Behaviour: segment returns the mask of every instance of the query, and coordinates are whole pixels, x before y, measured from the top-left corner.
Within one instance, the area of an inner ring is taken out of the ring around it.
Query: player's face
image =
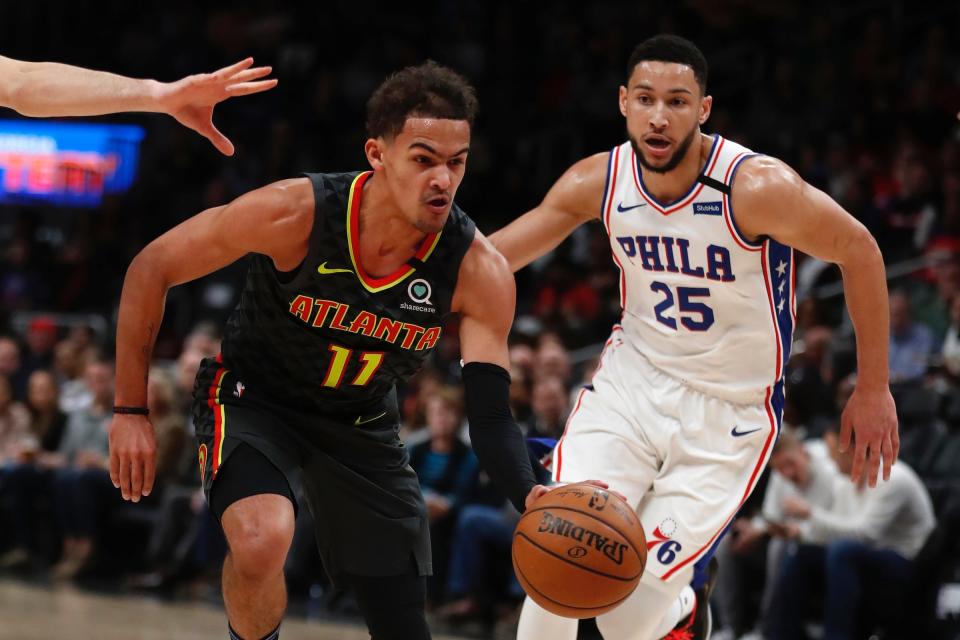
[[[809,459],[801,447],[795,447],[785,451],[779,452],[771,458],[771,466],[786,479],[795,485],[802,488],[806,487],[809,481]]]
[[[379,139],[367,141],[367,151],[377,175],[386,181],[392,198],[402,213],[415,228],[424,233],[438,233],[445,224],[457,190],[464,176],[470,140],[470,127],[468,121],[443,119],[409,117],[399,134],[390,140]],[[380,155],[371,154],[371,144],[376,145]]]
[[[643,61],[634,68],[627,85],[620,88],[620,109],[626,120],[628,134],[642,166],[648,170],[660,173],[668,172],[681,164],[700,126],[708,119],[713,97],[703,95],[691,67],[682,64],[656,61]]]

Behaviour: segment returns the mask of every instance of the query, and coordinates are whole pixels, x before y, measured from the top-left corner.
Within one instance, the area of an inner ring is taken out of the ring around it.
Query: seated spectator
[[[933,334],[927,326],[912,322],[909,303],[905,294],[896,291],[889,297],[890,313],[890,334],[889,357],[890,379],[891,384],[917,382],[926,372],[929,358],[934,348]]]
[[[445,574],[445,561],[449,554],[449,544],[455,515],[474,483],[478,472],[477,462],[472,450],[457,436],[463,421],[462,398],[457,390],[445,386],[437,389],[426,403],[426,422],[430,440],[412,446],[410,450],[411,465],[418,474],[426,505],[430,524],[434,564],[434,574],[430,581],[430,598],[435,601],[440,598]]]
[[[761,623],[766,628],[773,591],[788,543],[784,538],[785,524],[796,521],[785,513],[784,504],[789,496],[799,496],[811,504],[826,509],[832,506],[838,470],[830,455],[825,442],[820,440],[801,441],[793,431],[784,430],[780,434],[770,458],[771,475],[764,494],[761,512],[754,518],[739,518],[734,521],[730,535],[725,538],[718,550],[718,559],[722,567],[715,595],[725,614],[726,624],[739,634],[747,632],[749,626],[742,616],[743,603],[748,599],[742,591],[741,566],[753,559],[762,551],[762,543],[769,538],[766,553],[766,575],[761,605]]]
[[[25,397],[26,387],[26,376],[24,371],[21,366],[21,352],[20,347],[16,340],[11,337],[0,335],[0,376],[7,377],[13,389],[13,394],[14,398],[21,399]]]
[[[33,451],[27,452],[27,456],[21,458],[20,462],[28,462],[38,451],[49,452],[55,452],[58,448],[66,427],[67,415],[59,409],[59,391],[54,374],[48,370],[38,370],[32,373],[28,382],[27,404],[31,417],[31,431]]]
[[[61,411],[68,413],[89,407],[92,399],[89,390],[84,382],[83,375],[87,359],[86,352],[80,349],[74,341],[64,340],[57,344],[54,350],[54,361],[53,368],[58,379],[58,385],[60,390],[59,403]]]
[[[532,392],[530,417],[523,426],[528,437],[541,437],[558,438],[562,436],[568,413],[569,395],[563,381],[557,376],[541,376],[534,383]]]
[[[776,587],[773,606],[774,616],[770,637],[774,640],[804,638],[804,622],[811,594],[822,594],[824,637],[833,639],[866,637],[870,629],[858,628],[868,616],[890,618],[904,614],[898,607],[912,577],[912,561],[936,524],[931,500],[921,481],[906,463],[899,461],[892,468],[889,481],[880,480],[876,488],[866,488],[864,480],[857,486],[842,476],[837,479],[832,507],[825,508],[799,496],[789,496],[782,502],[785,516],[801,520],[800,525],[789,522],[783,525],[783,535],[798,542],[798,546],[785,558]],[[829,451],[843,476],[849,476],[853,465],[854,445],[840,453],[838,436],[835,429],[824,435]]]
[[[30,413],[24,405],[14,400],[13,391],[9,379],[5,376],[0,375],[0,466],[7,460],[16,457],[17,453],[24,442],[30,435]]]
[[[950,315],[951,323],[946,336],[942,349],[942,357],[944,366],[951,376],[956,378],[960,378],[960,295],[956,295],[952,301],[950,308]]]
[[[55,469],[53,479],[55,507],[64,537],[62,558],[54,570],[54,578],[70,578],[86,567],[93,555],[94,547],[103,517],[104,506],[112,502],[121,504],[119,495],[109,476],[108,430],[112,414],[114,372],[112,363],[96,361],[87,365],[85,379],[93,399],[91,407],[70,414],[61,446],[57,453],[47,457],[45,464]]]

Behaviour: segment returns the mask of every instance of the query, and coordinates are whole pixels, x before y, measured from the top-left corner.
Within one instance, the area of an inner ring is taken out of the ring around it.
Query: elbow
[[[3,83],[0,83],[0,106],[11,109],[22,115],[33,115],[26,112],[23,102],[23,84],[19,78],[19,73],[14,73],[10,79],[5,79]]]
[[[125,289],[129,286],[135,286],[138,290],[147,287],[160,288],[164,293],[170,288],[171,284],[168,278],[164,276],[163,264],[157,247],[152,243],[142,249],[132,260],[125,275]]]
[[[861,226],[850,236],[844,244],[844,248],[841,259],[837,263],[842,269],[855,265],[859,267],[867,267],[878,266],[881,270],[884,264],[882,253],[875,238],[866,228]]]

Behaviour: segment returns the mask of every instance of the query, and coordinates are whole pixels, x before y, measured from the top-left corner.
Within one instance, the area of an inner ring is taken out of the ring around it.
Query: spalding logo
[[[575,546],[568,549],[567,553],[570,557],[578,559],[586,556],[588,552],[587,549],[581,546]]]
[[[615,563],[621,565],[623,561],[623,555],[627,545],[604,536],[564,519],[545,510],[537,532],[544,532],[554,535],[564,536],[585,544],[589,547],[593,547]]]

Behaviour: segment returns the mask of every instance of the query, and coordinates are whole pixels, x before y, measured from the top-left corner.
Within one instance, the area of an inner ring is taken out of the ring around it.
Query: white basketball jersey
[[[794,266],[792,249],[766,237],[751,243],[738,231],[729,190],[741,162],[755,153],[738,144],[716,135],[703,170],[685,196],[672,203],[661,203],[645,189],[639,164],[629,141],[611,150],[601,217],[609,234],[614,261],[619,266],[623,337],[657,368],[706,393],[739,402],[765,402],[781,380],[789,354],[795,321]]]

